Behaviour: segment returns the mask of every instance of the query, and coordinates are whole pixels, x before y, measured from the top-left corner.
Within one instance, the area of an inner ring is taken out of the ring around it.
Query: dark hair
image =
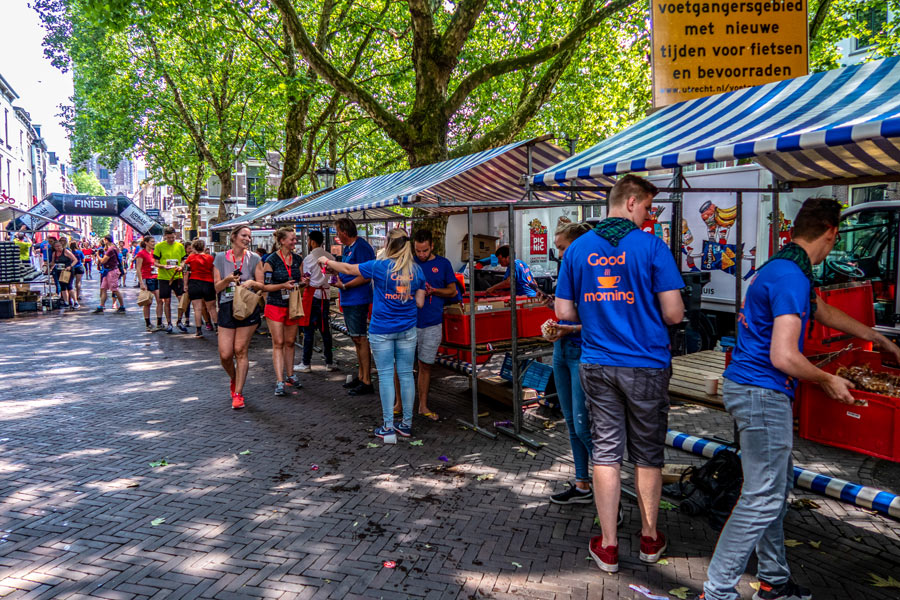
[[[841,207],[839,202],[833,198],[810,198],[803,203],[795,219],[792,231],[792,237],[810,241],[818,238],[831,228],[839,226]]]
[[[74,241],[70,243],[69,248],[70,250],[74,251],[78,250],[78,246],[77,245]]]
[[[258,246],[255,250],[257,254],[262,255],[266,254],[268,253],[266,248],[262,246]]]
[[[335,221],[335,227],[340,231],[350,237],[357,237],[358,235],[356,224],[351,219],[347,217],[343,217]]]
[[[309,232],[307,236],[308,240],[316,243],[320,247],[324,245],[324,234],[320,231],[313,230]]]
[[[250,229],[249,225],[238,225],[232,229],[229,235],[229,239],[231,243],[233,243],[239,232],[244,229]]]
[[[433,236],[431,231],[427,229],[418,229],[414,234],[414,241],[417,243],[424,243],[426,242],[433,243]]]
[[[191,246],[196,253],[202,253],[205,249],[205,241],[200,238],[196,238],[191,242]]]
[[[609,192],[608,201],[609,206],[622,206],[626,202],[628,198],[634,196],[643,199],[648,196],[652,198],[658,193],[658,188],[647,180],[632,174],[627,174],[618,180]]]
[[[111,243],[114,243],[114,240],[112,235],[110,234],[108,234],[104,236],[104,239]]]
[[[510,250],[509,245],[504,245],[496,249],[494,254],[499,258],[508,258],[510,255]]]
[[[171,226],[167,226],[164,230],[164,235],[168,235],[172,234],[173,235],[176,233],[175,228]]]

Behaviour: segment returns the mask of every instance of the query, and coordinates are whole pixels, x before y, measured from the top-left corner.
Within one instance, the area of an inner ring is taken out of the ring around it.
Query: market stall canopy
[[[533,186],[590,185],[589,180],[599,177],[729,160],[751,158],[774,173],[779,178],[801,188],[863,180],[883,180],[900,176],[900,58],[895,57],[688,101],[666,107],[606,140],[532,177]]]
[[[210,230],[216,231],[227,230],[240,225],[251,225],[263,219],[268,216],[274,216],[324,194],[328,190],[322,190],[302,196],[287,199],[264,202],[264,204],[245,214],[212,226]]]
[[[410,217],[399,213],[387,208],[374,208],[372,209],[365,209],[342,214],[343,217],[348,217],[357,223],[363,223],[393,221],[402,221]],[[313,226],[334,221],[335,217],[331,215],[326,216],[300,217],[296,219],[297,224],[302,226],[307,225]]]
[[[568,155],[567,151],[541,138],[513,143],[463,157],[395,173],[352,181],[341,187],[299,207],[275,217],[277,221],[300,220],[353,213],[379,208],[412,204],[435,212],[447,210],[437,207],[439,199],[463,202],[518,202],[526,195],[519,179],[528,171],[528,149],[530,145],[533,171],[544,169],[562,160]],[[564,200],[569,198],[568,192],[552,191],[543,196],[548,199]],[[599,199],[604,196],[597,192],[590,192],[583,197]],[[597,185],[609,185],[609,179],[602,177],[596,180]]]

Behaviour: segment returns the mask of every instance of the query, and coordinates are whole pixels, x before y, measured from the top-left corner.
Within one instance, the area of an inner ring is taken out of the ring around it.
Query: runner
[[[114,243],[112,235],[108,234],[104,238],[105,252],[99,264],[106,273],[101,272],[100,297],[100,305],[94,310],[94,314],[100,314],[104,312],[108,292],[110,292],[119,300],[119,306],[116,313],[125,313],[124,301],[119,286],[119,278],[120,274],[118,261],[119,257],[118,249]]]
[[[205,242],[200,238],[193,240],[191,245],[193,252],[185,259],[184,268],[185,281],[187,282],[187,292],[193,306],[195,318],[196,329],[195,338],[202,338],[202,320],[205,307],[208,311],[210,322],[215,323],[217,319],[215,290],[213,282],[213,266],[214,258],[205,252]]]
[[[93,255],[93,250],[89,243],[82,243],[82,250],[84,254],[84,264],[86,276],[87,281],[93,279],[92,275]]]
[[[175,241],[175,229],[169,226],[164,229],[164,241],[156,244],[153,254],[158,271],[159,295],[162,302],[167,325],[165,331],[170,334],[174,331],[171,316],[171,298],[174,292],[176,304],[184,292],[182,270],[181,264],[186,252],[183,245]],[[181,322],[180,309],[177,309],[179,318],[176,325],[183,333],[187,333],[187,329]]]
[[[288,305],[291,291],[298,286],[305,287],[308,281],[303,280],[303,259],[293,251],[296,245],[296,233],[292,227],[282,227],[273,234],[279,249],[269,255],[263,267],[264,289],[267,293],[266,307],[264,312],[272,340],[273,352],[273,362],[276,378],[274,394],[279,397],[285,395],[285,382],[297,388],[301,387],[299,379],[293,372],[295,345],[300,319],[290,319],[288,315]]]
[[[140,243],[140,250],[135,257],[136,267],[136,273],[139,279],[140,289],[150,292],[155,300],[156,306],[156,327],[151,326],[150,315],[150,305],[143,306],[143,314],[147,333],[162,330],[162,308],[160,301],[158,287],[158,271],[153,256],[154,249],[156,242],[152,236],[146,234]]]
[[[70,306],[69,302],[74,279],[73,266],[76,261],[75,257],[69,249],[59,240],[52,241],[49,268],[58,292],[60,296],[60,309],[73,308],[77,308],[77,306]],[[69,272],[70,281],[64,283],[59,279],[64,272]]]
[[[218,347],[221,363],[231,379],[232,409],[242,409],[246,404],[242,393],[249,366],[248,349],[251,338],[260,321],[260,311],[258,307],[250,316],[243,320],[235,320],[232,313],[235,285],[242,285],[253,290],[263,289],[261,263],[258,256],[249,250],[251,239],[251,229],[243,225],[233,229],[230,235],[231,248],[216,255],[214,261],[213,275],[215,290],[218,295],[218,316],[219,326]]]
[[[82,300],[81,289],[82,279],[85,273],[84,262],[84,254],[79,248],[77,242],[71,242],[70,246],[70,250],[76,259],[76,263],[73,268],[74,284],[74,299],[73,297],[71,303],[75,309],[79,308],[79,301]]]

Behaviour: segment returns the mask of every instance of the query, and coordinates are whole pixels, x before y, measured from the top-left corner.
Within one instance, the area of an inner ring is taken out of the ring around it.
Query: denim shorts
[[[437,351],[442,339],[442,322],[435,325],[423,328],[417,328],[417,342],[418,348],[417,353],[419,362],[431,365],[435,362]]]
[[[370,305],[367,304],[342,306],[344,320],[350,337],[366,337],[368,330],[368,317]]]
[[[592,461],[595,465],[621,464],[627,447],[629,460],[637,466],[662,467],[664,463],[664,453],[668,422],[669,401],[668,392],[671,369],[608,366],[582,363],[580,367],[580,377],[591,419]]]

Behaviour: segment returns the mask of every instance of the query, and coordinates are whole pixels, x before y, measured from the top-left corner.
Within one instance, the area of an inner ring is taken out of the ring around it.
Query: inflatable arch
[[[12,229],[20,229],[23,225],[29,231],[37,231],[46,225],[47,221],[31,216],[36,215],[52,219],[62,215],[103,216],[117,217],[121,219],[141,234],[162,235],[163,227],[125,196],[98,196],[79,194],[63,194],[55,193],[47,195],[44,199],[29,210],[29,214],[23,215],[16,219]]]

